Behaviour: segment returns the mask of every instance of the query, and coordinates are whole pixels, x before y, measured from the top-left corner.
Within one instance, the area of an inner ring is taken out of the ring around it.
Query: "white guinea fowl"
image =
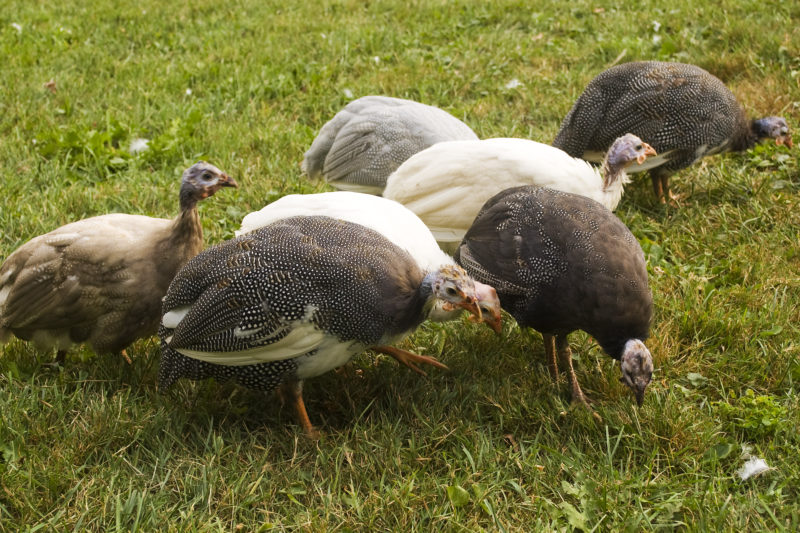
[[[287,195],[244,217],[236,236],[248,233],[282,219],[297,216],[326,216],[362,225],[380,233],[394,244],[408,252],[424,272],[434,271],[444,265],[456,265],[454,259],[441,250],[430,231],[421,219],[403,205],[388,199],[367,194],[345,191],[301,195]],[[499,333],[501,327],[500,302],[493,288],[478,282],[476,288],[482,320]],[[440,322],[455,319],[462,311],[437,301],[428,319]]]
[[[302,168],[312,179],[321,177],[338,189],[380,195],[389,175],[402,163],[412,155],[438,142],[456,140],[470,140],[479,138],[468,126],[444,110],[414,101],[371,94],[352,101],[323,126],[304,157]]]
[[[419,216],[445,250],[451,251],[458,245],[484,203],[494,195],[503,190],[523,185],[534,185],[582,195],[597,201],[611,210],[615,209],[623,193],[623,185],[628,181],[624,168],[633,162],[642,162],[656,151],[637,137],[629,134],[619,138],[610,148],[600,169],[595,168],[585,161],[570,156],[561,150],[548,145],[524,139],[500,138],[475,141],[455,141],[439,143],[411,157],[389,177],[383,196],[401,203]]]
[[[0,343],[9,340],[12,334],[21,339],[33,341],[40,349],[57,349],[59,361],[63,359],[66,350],[74,344],[87,342],[96,353],[125,353],[125,348],[135,340],[156,333],[160,315],[161,301],[175,273],[203,248],[202,229],[196,203],[211,196],[222,187],[237,187],[236,182],[216,167],[201,161],[184,171],[179,194],[181,213],[173,220],[126,214],[108,214],[74,222],[32,239],[13,252],[0,267]]]

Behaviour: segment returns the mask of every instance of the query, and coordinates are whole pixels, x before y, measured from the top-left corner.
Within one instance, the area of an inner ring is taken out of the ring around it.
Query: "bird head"
[[[644,142],[636,135],[629,133],[616,139],[609,149],[607,154],[607,158],[609,166],[620,168],[624,168],[635,162],[642,165],[648,156],[653,156],[657,155],[656,151],[648,144]]]
[[[648,349],[642,341],[637,339],[631,339],[626,342],[622,355],[620,359],[622,375],[620,381],[630,388],[633,392],[636,399],[637,405],[641,406],[644,400],[644,394],[646,389],[652,378],[653,368],[652,357]]]
[[[479,321],[483,320],[474,280],[460,267],[456,265],[447,265],[430,274],[432,295],[434,299],[443,302],[442,309],[465,309],[477,317]]]
[[[501,308],[500,301],[494,288],[475,280],[474,283],[477,299],[477,303],[480,313],[471,315],[470,320],[476,323],[485,323],[497,333],[501,333],[502,329]],[[452,320],[462,313],[463,307],[459,307],[449,302],[437,300],[428,318],[435,321],[442,322]]]
[[[188,205],[209,197],[216,193],[220,188],[227,187],[238,187],[237,182],[218,168],[204,161],[199,161],[184,171],[182,178],[181,189],[181,205]]]
[[[772,116],[755,120],[754,119],[752,127],[753,131],[759,139],[764,139],[769,138],[774,139],[777,145],[781,145],[785,144],[787,147],[792,148],[793,144],[787,121],[782,117]]]

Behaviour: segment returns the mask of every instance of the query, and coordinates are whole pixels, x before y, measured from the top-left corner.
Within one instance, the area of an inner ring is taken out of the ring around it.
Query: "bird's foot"
[[[122,350],[121,350],[120,354],[125,360],[129,365],[132,365],[132,361],[128,355],[125,349],[124,349]]]
[[[572,398],[571,403],[585,408],[593,417],[598,422],[602,421],[601,417],[597,414],[584,394],[576,381],[572,381]]]
[[[447,366],[437,360],[433,357],[420,355],[394,347],[382,345],[373,347],[374,351],[388,355],[394,358],[400,363],[406,366],[420,375],[427,376],[426,372],[417,367],[415,363],[420,364],[427,364],[441,369],[450,370]]]
[[[683,194],[677,194],[670,191],[668,192],[669,202],[669,206],[677,208],[681,206],[681,202],[685,195]]]

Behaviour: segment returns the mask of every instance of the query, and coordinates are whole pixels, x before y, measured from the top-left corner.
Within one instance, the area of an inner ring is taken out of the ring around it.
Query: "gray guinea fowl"
[[[578,195],[541,188],[526,186],[505,190],[487,201],[462,242],[454,258],[476,279],[494,286],[503,306],[521,326],[534,328],[543,334],[548,363],[553,379],[557,377],[557,351],[568,371],[574,401],[588,404],[573,371],[567,335],[580,328],[593,336],[607,354],[620,362],[622,380],[634,393],[638,404],[642,403],[645,390],[651,379],[653,367],[651,355],[643,342],[648,336],[652,310],[652,300],[643,253],[636,239],[622,222],[599,203]]]
[[[413,101],[371,94],[352,101],[323,126],[305,156],[302,167],[310,178],[322,177],[337,189],[381,195],[389,175],[410,156],[438,142],[453,140],[476,140],[477,136],[467,125],[442,109]]]
[[[630,132],[640,137],[657,151],[659,157],[651,157],[644,165],[632,165],[627,171],[634,173],[649,169],[655,194],[662,203],[670,194],[668,181],[671,174],[698,161],[703,157],[727,151],[741,151],[749,149],[762,139],[769,138],[791,147],[792,143],[786,119],[774,116],[748,121],[743,109],[729,89],[717,78],[701,68],[690,64],[646,61],[621,64],[602,72],[589,83],[564,120],[552,144],[573,156],[599,163],[603,154],[618,136]]]
[[[410,255],[373,230],[357,224],[320,216],[285,218],[204,251],[188,263],[176,276],[165,297],[160,332],[162,352],[158,383],[163,391],[181,377],[197,380],[212,377],[222,380],[232,379],[249,388],[268,392],[278,387],[292,397],[300,423],[309,435],[315,434],[302,401],[302,382],[346,363],[354,355],[370,347],[392,344],[414,330],[429,314],[438,298],[480,316],[473,280],[455,264],[424,274]]]
[[[201,160],[183,173],[180,190],[180,214],[173,220],[126,214],[109,214],[73,222],[30,240],[9,256],[0,268],[0,341],[8,341],[12,334],[21,339],[32,341],[41,349],[58,349],[58,360],[63,360],[66,350],[74,344],[87,342],[96,353],[120,353],[128,359],[124,349],[137,339],[155,334],[158,326],[162,299],[175,273],[203,248],[202,229],[196,203],[211,196],[222,187],[237,187],[236,182],[216,167]]]

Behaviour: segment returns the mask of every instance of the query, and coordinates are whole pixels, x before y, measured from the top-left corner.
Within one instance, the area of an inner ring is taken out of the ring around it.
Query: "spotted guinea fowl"
[[[769,138],[791,147],[792,143],[786,119],[775,116],[752,120],[747,119],[744,111],[732,93],[720,80],[703,69],[694,65],[653,61],[623,63],[604,71],[591,81],[565,118],[552,144],[573,156],[597,162],[616,136],[626,132],[634,133],[652,145],[660,156],[649,160],[643,165],[633,165],[628,172],[639,172],[649,169],[655,194],[662,203],[670,193],[668,180],[671,174],[696,162],[703,157],[727,151],[745,151],[762,139]]]
[[[124,349],[135,340],[156,333],[160,317],[161,301],[175,273],[203,248],[202,228],[196,204],[224,187],[237,187],[236,182],[216,167],[201,160],[183,173],[180,190],[180,214],[173,220],[126,214],[108,214],[74,222],[28,241],[9,256],[0,268],[0,341],[7,341],[12,334],[21,339],[32,341],[41,349],[57,348],[59,360],[63,360],[66,350],[74,344],[87,342],[96,353],[120,353],[128,359]]]
[[[372,95],[359,98],[351,102],[324,125],[306,153],[301,168],[312,178],[324,177],[328,183],[339,189],[374,194],[381,194],[388,176],[404,161],[412,155],[438,142],[453,140],[477,139],[476,135],[467,125],[442,109],[409,100],[382,96]]]
[[[549,366],[553,378],[557,378],[556,352],[560,355],[569,375],[573,400],[589,406],[573,371],[567,336],[571,332],[580,328],[593,336],[607,354],[620,362],[622,380],[634,393],[637,402],[640,406],[654,370],[651,355],[643,341],[647,338],[652,312],[652,302],[643,252],[633,235],[619,219],[597,202],[581,196],[543,188],[524,186],[503,191],[487,201],[460,246],[455,258],[474,278],[495,286],[503,306],[521,326],[534,328],[542,333]]]
[[[437,298],[479,314],[473,281],[459,266],[449,265],[428,273],[422,272],[410,255],[370,228],[328,217],[311,216],[284,219],[201,252],[177,274],[164,299],[162,323],[159,332],[162,348],[159,384],[163,391],[181,377],[197,380],[209,377],[234,380],[250,388],[269,392],[279,386],[292,397],[301,423],[308,434],[314,434],[301,397],[303,381],[340,366],[366,348],[394,343],[415,329],[427,316]]]
[[[583,195],[598,201],[611,210],[615,209],[623,193],[623,185],[628,181],[625,168],[634,162],[642,163],[648,156],[656,154],[652,148],[634,135],[624,135],[615,141],[608,151],[601,169],[595,169],[587,162],[570,156],[561,150],[548,145],[524,139],[502,138],[473,141],[456,141],[439,143],[411,157],[390,176],[383,196],[403,204],[422,219],[445,250],[451,251],[458,245],[484,202],[501,190],[522,185],[538,185]]]
[[[380,197],[356,192],[338,191],[324,193],[300,195],[287,195],[244,217],[240,230],[236,232],[237,236],[247,233],[281,219],[297,216],[327,216],[363,225],[378,232],[411,255],[423,272],[432,271],[444,265],[455,265],[454,259],[440,249],[431,233],[419,217],[399,203]],[[493,288],[477,281],[475,287],[482,320],[498,333],[501,329],[500,302]],[[433,321],[442,322],[456,319],[464,310],[455,308],[445,302],[437,301],[428,318]]]

